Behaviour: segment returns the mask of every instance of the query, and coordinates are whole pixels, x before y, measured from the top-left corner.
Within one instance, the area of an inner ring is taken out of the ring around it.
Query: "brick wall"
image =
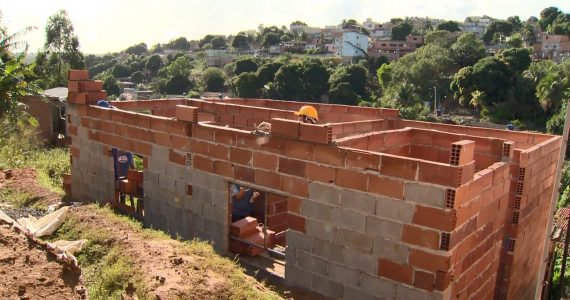
[[[86,103],[73,103],[70,108],[69,129],[72,134],[72,191],[75,198],[103,201],[113,196],[112,160],[107,153],[111,146],[144,156],[145,223],[185,238],[197,237],[212,241],[220,252],[227,252],[229,209],[228,182],[235,182],[262,191],[266,199],[266,223],[274,231],[287,230],[286,279],[330,297],[352,299],[452,299],[528,298],[534,291],[542,253],[538,241],[544,241],[560,138],[527,133],[486,130],[392,119],[392,111],[329,105],[318,106],[325,112],[348,114],[353,110],[356,118],[377,118],[369,123],[358,120],[312,125],[293,121],[292,112],[301,104],[276,101],[241,99],[210,102],[201,100],[158,100],[115,103],[117,107],[133,110],[150,110],[154,115],[89,106],[89,96]],[[272,136],[257,136],[244,129],[261,120],[272,122]]]
[[[27,105],[26,111],[36,119],[39,123],[38,130],[41,135],[41,137],[47,144],[51,144],[55,142],[54,130],[53,126],[54,118],[59,116],[59,109],[52,106],[52,105],[48,102],[52,100],[44,100],[37,96],[24,96],[19,100],[23,103]]]

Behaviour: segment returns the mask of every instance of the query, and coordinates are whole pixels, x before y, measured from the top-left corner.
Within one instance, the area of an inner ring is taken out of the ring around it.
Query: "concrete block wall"
[[[485,132],[463,127],[390,119],[392,111],[322,105],[324,111],[346,114],[353,110],[359,118],[377,119],[366,126],[361,120],[317,125],[301,124],[291,120],[292,110],[297,110],[300,104],[265,100],[238,100],[226,102],[194,100],[131,101],[115,105],[127,109],[172,112],[177,119],[72,103],[69,118],[69,128],[72,133],[72,189],[74,197],[91,200],[109,199],[112,191],[112,179],[112,159],[104,154],[111,146],[130,151],[145,157],[145,223],[185,238],[197,237],[212,241],[220,253],[228,250],[229,203],[228,182],[235,182],[263,191],[267,199],[267,225],[276,231],[287,230],[286,279],[334,298],[357,299],[479,299],[525,297],[535,290],[530,282],[537,279],[542,249],[536,250],[536,239],[544,241],[554,173],[560,137],[498,131]],[[271,121],[272,136],[256,136],[246,129],[256,120]],[[236,122],[235,112],[252,118]],[[518,280],[513,270],[527,274],[524,280]],[[513,226],[511,216],[519,212],[519,223]],[[520,207],[515,209],[515,196],[521,196]],[[511,240],[516,240],[514,251],[510,251]],[[519,176],[524,166],[525,177]],[[214,122],[201,122],[208,118]]]

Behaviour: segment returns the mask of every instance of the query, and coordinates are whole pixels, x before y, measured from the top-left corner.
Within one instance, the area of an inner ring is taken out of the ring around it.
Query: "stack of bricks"
[[[103,81],[95,81],[89,80],[89,74],[87,70],[68,70],[68,92],[69,92],[67,100],[69,104],[96,104],[98,100],[107,100],[107,92],[103,88]]]
[[[354,110],[354,122],[370,119],[378,132],[363,134],[362,125],[350,124],[345,132],[343,122],[310,126],[290,121],[292,113],[281,101],[249,100],[248,104],[194,100],[162,100],[162,110],[158,101],[116,104],[131,109],[140,109],[147,105],[163,111],[172,110],[171,118],[84,105],[70,106],[69,129],[72,134],[72,195],[81,199],[103,199],[113,192],[112,159],[103,153],[111,147],[133,152],[144,157],[145,223],[185,238],[197,237],[214,242],[215,249],[227,252],[230,224],[228,183],[233,182],[262,191],[269,201],[267,216],[268,228],[287,229],[286,279],[334,298],[361,299],[375,298],[402,299],[490,298],[499,294],[507,298],[526,298],[536,290],[540,270],[542,245],[546,236],[546,228],[560,137],[529,133],[494,130],[394,119],[391,111],[323,105],[319,107],[324,113],[349,114]],[[257,136],[250,133],[251,120],[241,124],[233,117],[236,113],[273,123],[272,136]],[[518,213],[518,224],[511,224]],[[215,122],[202,122],[211,117]],[[250,106],[256,103],[264,107]]]
[[[257,256],[265,250],[264,248],[273,248],[275,244],[275,232],[261,227],[256,218],[250,217],[246,217],[246,218],[233,222],[230,227],[230,235],[233,238],[230,242],[230,251],[235,253],[252,257]]]

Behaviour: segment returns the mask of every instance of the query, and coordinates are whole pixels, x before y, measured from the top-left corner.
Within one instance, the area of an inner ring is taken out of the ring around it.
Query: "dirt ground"
[[[146,290],[146,298],[159,299],[225,299],[235,297],[230,290],[232,282],[228,279],[234,275],[222,272],[232,269],[217,268],[207,261],[209,259],[191,252],[182,242],[167,238],[151,238],[139,229],[129,227],[116,218],[111,218],[99,213],[91,206],[71,207],[68,213],[68,218],[73,218],[93,229],[100,230],[110,233],[111,238],[109,242],[129,250],[128,256],[134,260],[136,266],[140,268]],[[57,262],[52,254],[46,252],[22,235],[17,234],[3,225],[0,229],[0,278],[6,278],[6,281],[0,279],[0,299],[79,299],[84,288],[81,284],[80,272],[72,272]],[[0,189],[8,188],[37,196],[41,203],[47,205],[61,201],[61,196],[38,185],[36,181],[37,175],[34,169],[13,170],[11,179],[6,179],[2,171],[0,174]],[[244,284],[264,294],[271,294],[278,298],[274,293],[251,277],[245,276]]]
[[[41,246],[31,241],[27,237],[12,230],[9,225],[3,224],[0,227],[0,299],[82,299],[85,291],[81,283],[80,271],[61,264],[54,255],[48,252]]]

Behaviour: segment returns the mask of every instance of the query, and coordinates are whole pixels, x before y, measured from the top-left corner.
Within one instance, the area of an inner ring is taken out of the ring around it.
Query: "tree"
[[[201,49],[202,48],[207,44],[211,43],[211,42],[215,37],[213,35],[209,35],[209,34],[207,35],[199,41],[199,45]]]
[[[484,57],[486,53],[483,44],[479,38],[475,34],[471,33],[465,33],[460,35],[456,42],[452,45],[451,49],[453,57],[456,63],[460,68],[473,65],[480,59]]]
[[[170,41],[170,42],[165,45],[166,48],[178,50],[186,51],[190,49],[190,42],[184,37],[180,37]]]
[[[110,75],[104,78],[103,83],[103,89],[107,91],[110,95],[119,96],[120,92],[120,88],[118,84],[117,80],[114,76]],[[104,99],[100,99],[98,100],[102,100]]]
[[[412,31],[412,27],[409,23],[405,22],[402,22],[392,27],[392,40],[405,40],[406,36],[408,36]]]
[[[125,51],[126,54],[136,55],[140,55],[146,53],[147,51],[147,46],[145,43],[142,43],[128,47]]]
[[[499,35],[509,36],[512,34],[513,30],[513,25],[510,23],[506,21],[500,20],[495,20],[488,26],[482,38],[485,43],[488,44],[492,44],[494,36]]]
[[[293,22],[289,25],[302,25],[306,26],[308,25],[304,22],[298,20]]]
[[[554,22],[560,13],[561,13],[559,9],[555,7],[550,7],[543,9],[540,14],[540,18],[538,21],[539,26],[542,31],[546,31],[550,25]]]
[[[246,72],[256,72],[258,68],[258,66],[256,62],[251,58],[244,58],[236,61],[235,61],[234,65],[233,72],[236,76]]]
[[[225,49],[226,47],[226,42],[224,37],[217,37],[213,39],[212,38],[211,44],[213,49],[217,49],[215,50],[221,49]]]
[[[149,70],[152,74],[156,74],[158,71],[163,65],[162,59],[161,59],[159,55],[156,54],[149,56],[145,64],[145,68]]]
[[[84,60],[83,55],[79,50],[79,42],[77,36],[75,35],[73,26],[65,10],[59,10],[57,13],[49,17],[45,30],[46,34],[46,40],[43,51],[47,60],[39,61],[42,65],[38,64],[37,70],[48,78],[48,82],[51,87],[66,85],[67,79],[66,73],[68,69],[80,69],[84,67]]]
[[[355,64],[351,64],[353,65],[338,67],[331,76],[329,81],[330,87],[330,99],[335,103],[341,103],[355,105],[358,103],[358,98],[364,98],[366,94],[365,88],[368,77],[368,71],[363,66]],[[357,97],[352,97],[349,99],[344,100],[338,97],[346,96],[345,88],[349,88]]]
[[[246,36],[242,34],[238,34],[233,38],[231,46],[235,49],[247,49],[248,47],[247,37]]]
[[[284,64],[280,62],[274,61],[265,64],[260,67],[257,72],[258,76],[258,78],[261,84],[264,85],[274,80],[275,76],[277,72]]]
[[[193,87],[193,83],[186,76],[176,75],[169,79],[166,84],[165,88],[165,92],[168,94],[173,94],[178,95],[185,94]]]
[[[34,118],[27,114],[20,103],[20,97],[32,93],[38,92],[34,85],[29,85],[29,81],[34,75],[32,66],[24,64],[24,60],[27,50],[27,44],[18,40],[23,35],[33,29],[30,26],[16,33],[8,33],[8,30],[0,24],[0,122],[5,122],[8,124],[2,124],[2,128],[9,130],[17,130],[22,127],[16,125],[26,123],[37,124]],[[24,46],[24,50],[18,55],[14,55],[12,51],[20,48],[20,46]]]
[[[315,60],[314,59],[303,62],[303,78],[305,82],[305,86],[306,96],[312,100],[316,101],[320,99],[320,97],[328,91],[328,83],[330,75],[326,68],[325,68],[320,60]]]
[[[303,78],[303,68],[301,64],[289,64],[283,66],[276,72],[274,82],[274,87],[277,94],[281,99],[300,100],[305,97],[305,84]]]
[[[506,43],[507,47],[512,48],[520,48],[524,47],[524,42],[522,37],[520,33],[514,33],[507,41]]]
[[[132,73],[130,77],[130,81],[131,81],[136,84],[141,83],[145,80],[146,77],[144,73],[140,71],[135,71],[137,72]]]
[[[505,50],[498,55],[499,58],[508,64],[512,71],[518,74],[522,74],[522,72],[528,68],[531,62],[531,53],[529,49],[525,48],[510,48]]]
[[[224,82],[225,84],[225,79],[223,73],[219,68],[213,67],[209,67],[203,71],[202,76],[202,82],[204,86],[205,91],[214,92],[219,92],[223,91],[225,87]]]
[[[445,30],[451,32],[461,31],[461,29],[459,27],[459,23],[454,21],[445,21],[441,23],[435,28],[438,30]]]
[[[280,40],[280,36],[274,33],[270,32],[263,36],[263,41],[262,43],[263,47],[267,47],[266,48],[274,45],[279,44]]]
[[[352,19],[347,19],[349,20],[344,19],[341,24],[341,27],[344,29],[349,29],[353,27],[358,26],[358,22],[356,20]]]
[[[132,73],[129,67],[123,64],[118,64],[114,66],[111,73],[116,78],[122,78],[129,77],[131,74]]]
[[[519,31],[522,27],[522,22],[518,16],[512,16],[507,18],[507,22],[509,22],[512,26],[514,31]]]
[[[261,94],[261,90],[262,86],[259,81],[256,73],[250,72],[244,72],[234,78],[232,83],[235,90],[237,96],[245,98],[258,98]]]
[[[449,31],[445,30],[438,30],[430,32],[426,35],[425,39],[425,43],[428,44],[436,44],[443,47],[448,47],[456,41],[456,39]]]

